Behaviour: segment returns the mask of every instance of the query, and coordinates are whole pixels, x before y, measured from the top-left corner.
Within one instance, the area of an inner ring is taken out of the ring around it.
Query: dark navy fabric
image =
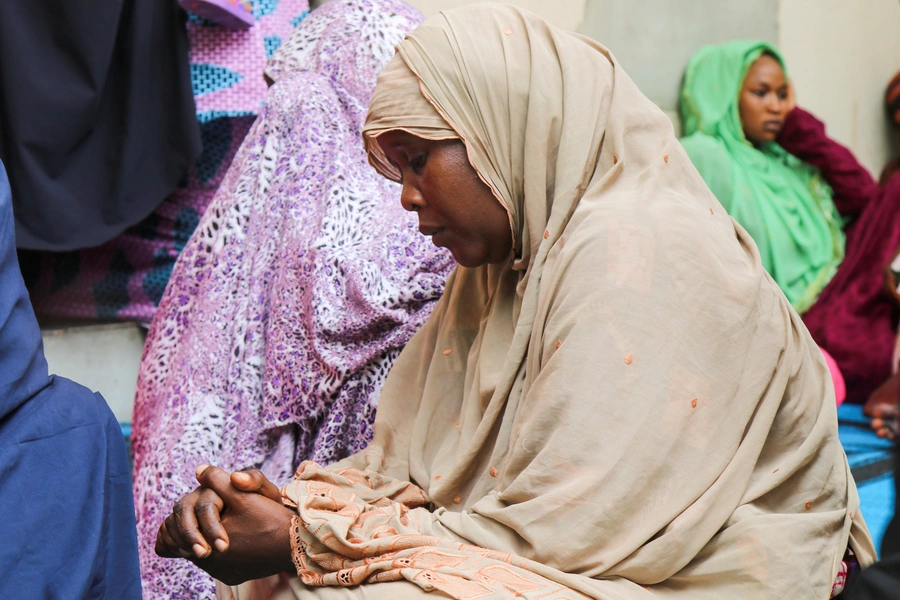
[[[202,149],[191,82],[185,14],[174,0],[0,0],[0,160],[4,160],[13,191],[18,246],[34,250],[68,251],[96,246],[109,240],[152,213],[184,177]]]
[[[103,397],[67,379],[49,375],[40,334],[17,263],[11,197],[5,170],[0,162],[0,599],[140,599],[141,595],[134,514],[127,450],[118,424]]]

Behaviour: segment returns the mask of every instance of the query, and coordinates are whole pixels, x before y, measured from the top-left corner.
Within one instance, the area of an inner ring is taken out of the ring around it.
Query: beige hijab
[[[299,571],[307,585],[364,585],[377,598],[379,581],[402,579],[461,598],[507,596],[621,598],[827,598],[848,542],[864,565],[875,556],[838,436],[833,389],[821,354],[793,309],[762,268],[754,241],[723,210],[682,151],[667,118],[639,92],[607,49],[589,39],[555,28],[528,12],[507,5],[474,4],[432,16],[399,45],[397,55],[378,82],[365,131],[372,163],[387,176],[398,177],[370,139],[387,130],[401,128],[423,136],[464,139],[472,163],[510,213],[516,253],[508,264],[455,270],[436,310],[398,358],[382,394],[371,447],[326,471],[307,462],[283,494],[298,506],[294,548]]]

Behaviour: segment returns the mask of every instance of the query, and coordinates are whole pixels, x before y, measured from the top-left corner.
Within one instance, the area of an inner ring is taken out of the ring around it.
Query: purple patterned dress
[[[150,329],[140,371],[134,416],[135,494],[145,598],[213,598],[213,581],[187,561],[159,559],[153,550],[157,529],[177,499],[195,487],[194,469],[205,462],[230,470],[260,467],[278,485],[288,482],[301,459],[329,463],[364,448],[371,439],[376,402],[386,375],[402,347],[427,318],[453,265],[452,257],[417,232],[416,219],[399,206],[399,187],[380,177],[369,165],[359,136],[377,74],[392,56],[394,47],[422,18],[415,10],[398,0],[333,0],[310,14],[275,54],[265,72],[276,82],[215,196],[177,262]]]

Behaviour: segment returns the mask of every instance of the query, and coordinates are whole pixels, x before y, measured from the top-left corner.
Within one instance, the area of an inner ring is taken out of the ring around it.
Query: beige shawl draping
[[[378,597],[378,582],[401,579],[460,598],[540,597],[645,598],[827,598],[848,542],[865,565],[875,556],[838,436],[834,396],[824,360],[799,318],[762,267],[754,241],[723,211],[682,150],[665,115],[641,94],[610,53],[593,40],[554,28],[528,12],[507,5],[474,4],[433,16],[406,39],[374,92],[366,133],[369,137],[394,127],[416,132],[421,117],[396,108],[421,106],[420,99],[398,98],[390,77],[407,69],[418,78],[422,92],[466,144],[471,162],[511,214],[515,255],[508,264],[455,270],[433,315],[398,358],[380,398],[374,441],[368,449],[327,470],[306,462],[283,492],[298,508],[294,538],[299,572],[308,585],[365,585],[367,597]],[[432,114],[418,132],[434,134]]]

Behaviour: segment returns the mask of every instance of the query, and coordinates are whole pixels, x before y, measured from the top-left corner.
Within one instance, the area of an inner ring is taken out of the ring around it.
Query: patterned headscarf
[[[419,234],[415,217],[401,209],[399,186],[380,177],[367,163],[360,132],[377,75],[403,38],[422,16],[400,0],[334,0],[313,11],[274,56],[268,72],[275,83],[214,198],[176,264],[150,330],[139,375],[134,424],[135,482],[145,593],[152,598],[212,597],[212,580],[186,561],[161,560],[152,553],[156,529],[176,500],[195,486],[194,468],[205,462],[231,470],[258,467],[279,484],[287,481],[303,458],[329,463],[364,447],[372,437],[372,423],[381,388],[398,352],[427,319],[453,265],[452,257]]]

